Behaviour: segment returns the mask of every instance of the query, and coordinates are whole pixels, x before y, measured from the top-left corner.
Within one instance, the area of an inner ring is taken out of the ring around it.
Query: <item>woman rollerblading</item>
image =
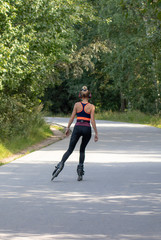
[[[84,172],[85,150],[87,145],[91,138],[91,128],[90,121],[91,123],[95,133],[94,142],[98,141],[98,135],[95,120],[94,114],[95,112],[95,106],[87,101],[91,98],[91,94],[87,87],[83,86],[79,94],[79,98],[82,100],[80,102],[76,102],[74,106],[73,111],[68,123],[68,127],[66,129],[66,133],[65,131],[66,136],[69,136],[70,132],[70,127],[76,115],[77,115],[77,121],[74,127],[71,137],[68,149],[64,154],[61,161],[58,164],[52,174],[52,180],[59,175],[59,174],[63,169],[66,161],[72,153],[80,137],[82,137],[80,148],[79,160],[79,164],[77,167],[78,181],[82,181],[84,173]]]

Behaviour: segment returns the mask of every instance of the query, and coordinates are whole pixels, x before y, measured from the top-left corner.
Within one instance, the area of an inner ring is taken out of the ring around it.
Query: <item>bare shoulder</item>
[[[75,105],[80,105],[81,103],[80,102],[76,102]]]
[[[89,103],[89,107],[90,105],[91,110],[95,110],[95,106],[93,104]]]
[[[89,103],[88,103],[85,108],[86,112],[88,113],[92,113],[93,112],[95,108],[93,104]]]
[[[76,102],[74,106],[74,107],[78,108],[76,107],[80,107],[81,103],[80,102]]]
[[[80,111],[79,110],[81,107],[81,103],[80,102],[76,102],[74,106],[74,108],[76,111]]]

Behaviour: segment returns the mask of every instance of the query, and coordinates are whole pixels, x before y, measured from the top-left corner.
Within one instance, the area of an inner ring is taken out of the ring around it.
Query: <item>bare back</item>
[[[86,113],[91,114],[92,108],[93,108],[93,104],[88,103],[85,107],[84,109]],[[81,102],[77,102],[76,105],[76,111],[77,113],[82,111],[83,109]]]

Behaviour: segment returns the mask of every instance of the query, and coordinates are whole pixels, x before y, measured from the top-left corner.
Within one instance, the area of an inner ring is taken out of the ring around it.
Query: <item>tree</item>
[[[156,85],[154,79],[154,74],[156,70],[153,63],[155,58],[153,54],[153,50],[149,47],[149,35],[152,34],[152,29],[144,16],[148,15],[154,31],[154,29],[157,29],[157,24],[152,20],[150,12],[151,11],[150,6],[147,5],[146,1],[121,1],[117,0],[113,1],[102,1],[100,3],[100,14],[104,20],[99,24],[99,32],[102,32],[102,39],[107,39],[108,37],[111,44],[111,54],[106,54],[105,58],[106,64],[104,69],[106,73],[108,73],[113,80],[116,89],[120,91],[121,110],[124,110],[127,104],[134,109],[140,109],[141,111],[156,112],[158,111],[155,104],[157,96],[156,95]],[[157,40],[160,41],[160,33]],[[105,19],[109,19],[107,24]],[[155,44],[155,48],[159,46]]]
[[[0,32],[1,36],[0,43],[1,52],[0,69],[0,96],[1,104],[0,108],[1,112],[0,120],[2,129],[6,122],[11,126],[9,131],[12,135],[14,131],[10,131],[14,126],[14,121],[11,119],[17,119],[17,115],[21,116],[21,127],[28,128],[28,124],[25,123],[26,116],[30,115],[30,117],[39,106],[40,102],[40,98],[43,94],[45,89],[48,85],[57,81],[60,73],[57,70],[57,66],[61,62],[70,62],[70,53],[73,51],[77,36],[74,31],[73,25],[77,23],[81,24],[83,16],[89,17],[91,9],[87,3],[82,0],[77,1],[71,0],[43,0],[41,1],[37,0],[33,1],[29,0],[0,0],[0,19],[2,20],[0,24]],[[11,107],[10,114],[7,114],[7,104],[10,102],[14,102],[14,106]]]
[[[86,84],[92,91],[95,96],[94,101],[98,109],[107,110],[119,110],[123,111],[127,108],[134,109],[138,109],[145,112],[155,113],[159,111],[160,77],[160,62],[159,58],[160,50],[160,32],[159,30],[160,26],[159,1],[143,1],[105,0],[98,1],[87,1],[93,5],[94,11],[93,10],[94,18],[83,18],[82,23],[75,23],[74,26],[75,31],[79,37],[76,42],[76,46],[74,50],[71,54],[71,62],[59,64],[59,72],[65,71],[60,76],[62,84],[60,88],[65,87],[69,102],[73,97],[74,93],[79,91],[82,84]]]

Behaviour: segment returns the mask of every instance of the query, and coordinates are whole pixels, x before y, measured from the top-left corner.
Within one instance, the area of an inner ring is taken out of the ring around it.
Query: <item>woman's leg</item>
[[[62,162],[64,163],[66,161],[73,151],[81,135],[80,130],[79,132],[79,127],[76,126],[73,131],[70,141],[68,149],[64,154],[61,161]]]
[[[85,150],[88,143],[91,137],[91,128],[89,127],[83,127],[82,132],[82,140],[80,148],[80,154],[79,163],[77,167],[78,181],[82,181],[84,173],[84,166],[85,154]]]
[[[59,162],[55,168],[55,169],[52,174],[52,178],[51,181],[56,177],[57,177],[62,170],[63,170],[65,161],[66,161],[73,151],[75,147],[75,146],[79,139],[81,135],[79,129],[80,128],[75,127],[72,134],[70,141],[69,147],[68,149],[63,156],[61,161]]]
[[[79,164],[82,164],[83,165],[85,158],[85,150],[87,145],[91,138],[91,127],[83,127],[82,132],[83,132],[82,135],[83,135],[81,144],[80,149],[80,153]]]

